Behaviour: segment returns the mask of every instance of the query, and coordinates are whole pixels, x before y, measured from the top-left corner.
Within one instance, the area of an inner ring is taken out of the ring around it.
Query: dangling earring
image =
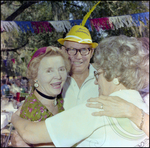
[[[33,81],[35,82],[34,85],[35,88],[39,87],[39,86],[38,82],[37,84],[38,80]]]
[[[119,84],[119,82],[118,78],[114,78],[113,81],[114,84],[117,85]]]

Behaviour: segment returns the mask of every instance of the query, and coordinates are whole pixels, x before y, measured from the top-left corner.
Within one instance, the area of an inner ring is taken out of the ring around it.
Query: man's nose
[[[80,59],[78,58],[82,58],[81,52],[78,50],[76,56],[75,54],[76,58]]]

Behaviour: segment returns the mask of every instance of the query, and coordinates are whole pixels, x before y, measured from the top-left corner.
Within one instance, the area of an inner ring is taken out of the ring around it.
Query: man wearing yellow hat
[[[85,27],[80,25],[76,25],[72,27],[72,28],[66,36],[65,38],[62,38],[58,40],[59,43],[63,45],[62,48],[64,50],[68,53],[71,63],[72,67],[71,71],[70,76],[68,76],[67,80],[64,86],[63,92],[62,94],[65,101],[64,102],[64,106],[65,110],[66,110],[75,106],[81,103],[91,97],[95,97],[98,96],[98,88],[94,83],[95,79],[94,78],[94,73],[95,69],[90,63],[90,59],[92,58],[94,50],[98,45],[97,43],[93,43],[91,37],[89,30]]]
[[[90,11],[86,14],[81,24],[82,25],[77,25],[73,26],[66,36],[65,38],[58,39],[58,42],[63,45],[62,48],[64,50],[68,53],[71,63],[72,67],[71,71],[70,76],[68,76],[67,80],[63,88],[63,92],[62,93],[64,100],[64,106],[65,110],[66,110],[75,106],[81,103],[91,97],[96,97],[100,94],[98,92],[98,88],[94,83],[94,73],[95,69],[90,63],[90,59],[92,58],[94,50],[98,45],[97,43],[93,43],[91,37],[89,30],[85,27],[84,26],[88,18],[92,12],[100,2],[100,1],[95,5],[94,5]]]

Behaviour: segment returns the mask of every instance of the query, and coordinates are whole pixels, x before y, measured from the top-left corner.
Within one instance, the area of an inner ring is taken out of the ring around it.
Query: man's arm
[[[13,125],[19,134],[23,139],[26,143],[30,144],[47,143],[52,142],[52,141],[48,133],[46,128],[45,121],[37,122],[30,121],[22,118],[20,117],[15,113],[12,116],[11,121]]]
[[[11,136],[11,143],[13,147],[31,147],[26,143],[25,143],[16,130],[12,133],[14,134]]]

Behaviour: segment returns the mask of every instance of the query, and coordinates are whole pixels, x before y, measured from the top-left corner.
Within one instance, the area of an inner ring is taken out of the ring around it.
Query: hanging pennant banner
[[[26,33],[28,31],[32,31],[30,32],[34,33],[34,31],[31,25],[31,22],[27,21],[15,21],[15,22],[21,29],[21,31]]]
[[[48,32],[48,29],[50,33],[51,32],[53,31],[53,28],[51,28],[49,23],[47,22],[40,22],[41,26],[42,25],[46,32]]]
[[[36,33],[44,32],[43,31],[43,27],[47,33],[48,29],[51,33],[53,29],[50,27],[48,22],[31,22],[33,28]]]
[[[109,19],[107,18],[100,18],[96,19],[90,19],[90,21],[93,27],[94,26],[97,30],[98,32],[100,29],[104,29],[108,30],[112,28],[113,26],[113,24],[110,24]]]
[[[146,23],[146,19],[149,20],[149,13],[147,12],[146,13],[139,13],[139,18],[144,24],[147,25],[147,23]],[[145,18],[147,18],[145,19]]]
[[[66,32],[66,28],[68,32],[72,27],[69,21],[49,21],[50,24],[54,27],[57,32]]]
[[[41,22],[19,21],[1,21],[1,32],[4,31],[9,32],[13,30],[15,28],[18,32],[20,28],[22,30],[20,31],[27,33],[25,32],[30,31],[33,33],[38,33],[43,32],[43,28],[46,32],[51,32],[55,29],[51,28],[50,24],[54,27],[57,32],[66,32],[66,28],[68,32],[74,25],[80,25],[82,22],[82,20],[64,20],[62,21],[45,21]],[[105,30],[112,29],[117,29],[125,26],[123,25],[126,25],[126,27],[139,26],[140,26],[140,21],[142,21],[146,26],[147,24],[147,22],[145,21],[149,20],[149,12],[143,12],[145,13],[140,13],[128,15],[119,16],[109,17],[99,18],[91,19],[87,19],[85,26],[90,30],[88,31],[92,31],[92,26],[96,28],[96,30],[103,29],[107,29]]]
[[[15,65],[15,59],[11,59],[11,60]]]

